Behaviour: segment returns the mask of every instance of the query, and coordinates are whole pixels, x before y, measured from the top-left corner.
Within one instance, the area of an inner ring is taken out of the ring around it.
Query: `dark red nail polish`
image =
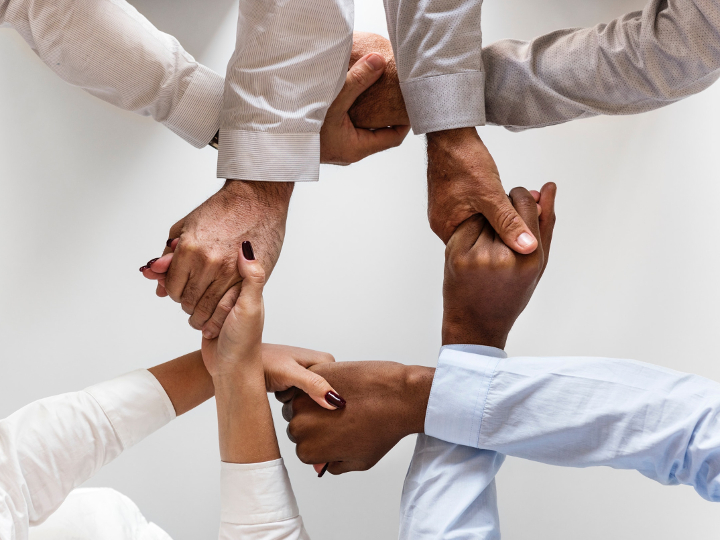
[[[158,258],[154,258],[149,261],[146,266],[149,268],[152,264],[158,260],[160,259]]]
[[[329,466],[329,462],[325,464],[321,471],[318,475],[319,478],[323,476],[326,472]]]
[[[174,239],[173,238],[169,238],[166,243],[166,247],[171,247],[171,245]]]
[[[254,252],[251,244],[249,241],[245,241],[243,242],[242,243],[242,249],[245,259],[250,260],[255,260]]]
[[[142,272],[146,269],[148,268],[145,266],[143,266],[139,268],[139,271]]]
[[[346,401],[339,395],[335,391],[330,391],[325,395],[325,399],[329,404],[334,406],[339,409],[343,409],[346,405]]]

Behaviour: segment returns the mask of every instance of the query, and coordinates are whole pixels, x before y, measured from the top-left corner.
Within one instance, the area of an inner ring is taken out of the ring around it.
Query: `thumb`
[[[297,364],[294,364],[289,375],[291,385],[303,391],[318,404],[322,407],[329,410],[344,409],[346,402],[323,377]]]
[[[530,254],[537,248],[538,242],[535,236],[513,206],[511,202],[502,189],[501,184],[492,189],[497,191],[482,201],[480,210],[506,245],[516,252],[522,254]]]
[[[262,294],[265,282],[265,272],[260,262],[256,260],[252,246],[249,241],[243,241],[238,258],[238,269],[239,273],[242,278],[242,288],[236,305],[249,307],[254,306],[259,306],[262,302]]]
[[[331,106],[328,113],[344,114],[348,111],[359,95],[377,81],[384,72],[386,64],[384,57],[376,53],[370,53],[359,60],[351,67],[347,74],[345,83],[342,89]]]

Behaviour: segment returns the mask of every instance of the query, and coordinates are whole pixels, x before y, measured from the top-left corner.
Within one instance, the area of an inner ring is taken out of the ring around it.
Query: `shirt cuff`
[[[217,178],[257,181],[296,182],[305,181],[315,181],[319,180],[320,140],[319,133],[310,132],[302,133],[278,133],[222,129],[220,133]]]
[[[484,99],[485,73],[481,71],[473,71],[413,79],[400,83],[401,89],[413,131],[416,135],[443,130],[485,125],[485,103]]]
[[[223,103],[224,83],[224,78],[203,65],[199,65],[191,81],[173,112],[163,124],[182,138],[197,148],[201,148],[208,145],[218,131],[220,124],[220,116]]]
[[[93,397],[103,410],[115,430],[125,450],[131,447],[168,423],[176,417],[173,405],[163,387],[149,371],[141,369],[129,373],[114,379],[89,387],[85,391]]]
[[[242,525],[262,524],[288,520],[299,516],[299,510],[283,460],[282,458],[268,462],[247,464],[221,463],[221,522]]]
[[[505,352],[496,348],[477,345],[449,345],[441,348],[428,403],[425,424],[425,434],[451,443],[478,448],[479,435],[488,391],[498,363],[507,356]]]

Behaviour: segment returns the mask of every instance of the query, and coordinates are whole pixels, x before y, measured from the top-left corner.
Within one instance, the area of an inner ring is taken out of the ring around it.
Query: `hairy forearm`
[[[149,369],[150,373],[158,380],[165,390],[172,403],[177,415],[181,415],[191,410],[211,398],[214,394],[214,388],[212,378],[205,368],[200,351],[196,351]]]

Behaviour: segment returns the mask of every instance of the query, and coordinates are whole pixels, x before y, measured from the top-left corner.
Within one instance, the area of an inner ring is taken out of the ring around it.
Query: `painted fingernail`
[[[250,242],[249,241],[245,241],[243,242],[242,243],[242,251],[245,258],[245,259],[250,260],[255,260],[255,258],[252,246]]]
[[[377,71],[383,69],[384,59],[380,55],[376,54],[372,54],[367,58],[367,62],[373,70]]]
[[[160,259],[158,258],[154,258],[149,261],[146,266],[149,268],[153,265],[152,264],[158,260]]]
[[[339,395],[333,391],[328,391],[325,396],[326,402],[338,409],[343,409],[346,405],[346,401]]]
[[[318,475],[319,478],[323,476],[326,472],[329,466],[329,462],[327,463],[326,463]]]
[[[169,238],[166,243],[166,247],[171,247],[171,245],[174,239],[173,238]]]
[[[143,266],[139,268],[139,271],[142,272],[147,269],[147,266]]]
[[[532,245],[533,243],[533,238],[529,233],[525,232],[519,236],[517,240],[518,244],[522,247],[528,247]]]

